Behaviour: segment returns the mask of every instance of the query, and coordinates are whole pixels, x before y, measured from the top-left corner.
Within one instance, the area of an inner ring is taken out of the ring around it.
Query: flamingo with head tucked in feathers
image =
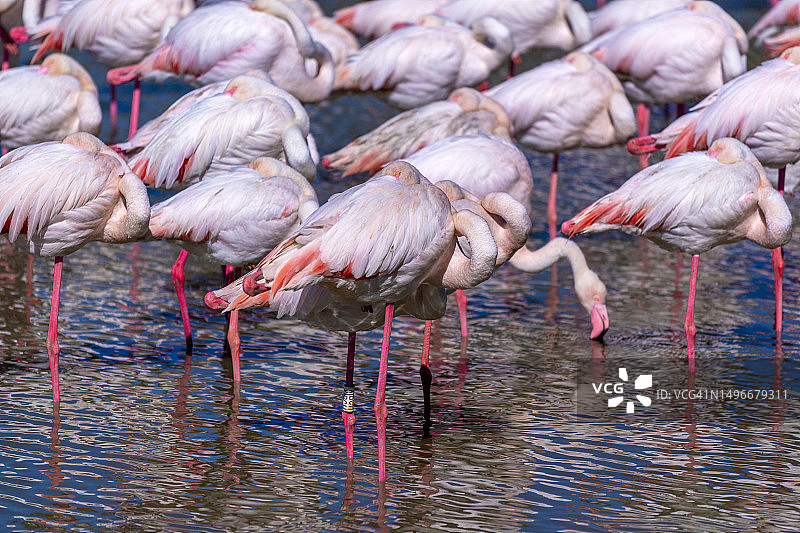
[[[273,158],[258,158],[247,167],[236,167],[225,173],[204,180],[153,206],[149,227],[153,238],[174,242],[183,248],[173,267],[171,273],[177,292],[188,352],[192,346],[191,329],[184,291],[184,266],[189,252],[209,261],[236,267],[256,263],[299,226],[302,221],[319,206],[315,191],[305,177],[287,165]],[[235,310],[231,315],[227,334],[233,360],[234,381],[240,381],[238,318]]]
[[[476,85],[486,80],[491,72],[511,56],[513,41],[507,28],[491,17],[485,17],[474,22],[469,29],[437,19],[439,23],[402,27],[371,42],[347,58],[344,65],[336,73],[334,88],[357,91],[371,91],[391,104],[406,110],[445,98],[456,88]]]
[[[89,74],[77,61],[63,54],[52,54],[46,58],[41,66],[16,67],[0,73],[0,143],[3,147],[12,149],[27,145],[53,140],[60,141],[70,134],[81,131],[98,135],[103,115],[97,97],[97,89]]]
[[[747,146],[732,138],[723,138],[713,142],[705,152],[691,152],[672,159],[668,159],[641,171],[628,180],[617,190],[601,198],[561,225],[561,231],[568,236],[615,230],[646,237],[665,249],[692,253],[692,268],[685,326],[688,346],[689,371],[694,372],[694,342],[696,331],[694,320],[694,303],[700,254],[722,244],[730,244],[746,239],[766,248],[773,249],[788,243],[792,232],[792,218],[784,199],[771,185],[762,166]]]
[[[404,162],[393,162],[370,180],[333,196],[305,220],[301,227],[275,248],[254,270],[230,285],[206,295],[208,306],[230,310],[264,305],[281,314],[297,315],[305,289],[316,286],[355,306],[386,306],[386,317],[375,406],[379,443],[379,479],[385,479],[385,432],[386,422],[385,389],[391,321],[396,303],[411,297],[423,285],[452,289],[472,287],[488,278],[494,270],[497,248],[485,221],[473,213],[465,211],[455,212],[444,192],[433,185],[412,166]],[[468,258],[455,252],[457,238],[461,235],[467,236],[473,254]],[[348,369],[352,368],[352,355],[348,353]]]
[[[62,142],[49,142],[17,148],[0,158],[0,229],[13,243],[22,233],[27,236],[29,252],[38,256],[55,258],[52,299],[47,344],[51,372],[53,401],[59,403],[58,356],[60,352],[57,337],[58,310],[63,256],[72,253],[91,241],[123,243],[139,240],[146,235],[150,214],[150,206],[146,189],[137,175],[132,172],[121,157],[95,137],[87,133],[76,133],[66,137]]]
[[[445,4],[450,0],[369,0],[342,8],[334,12],[334,20],[339,24],[359,35],[370,40],[380,37],[399,27],[415,23],[426,14],[432,13],[439,7]]]
[[[261,156],[274,157],[287,163],[312,181],[316,175],[315,148],[308,143],[309,129],[308,117],[301,106],[292,104],[276,92],[276,88],[265,80],[247,75],[236,77],[228,83],[224,92],[198,101],[163,126],[142,149],[130,157],[129,163],[147,185],[159,188],[179,188],[234,167],[244,165]]]
[[[779,169],[776,187],[782,194],[784,187],[785,166],[800,161],[800,113],[796,102],[800,99],[800,48],[796,47],[786,51],[779,57],[765,62],[758,67],[728,82],[693,108],[690,113],[678,119],[661,132],[632,140],[628,145],[631,152],[639,154],[665,149],[667,158],[689,151],[707,149],[711,143],[721,138],[732,137],[745,143],[763,166]],[[774,249],[772,258],[776,295],[776,331],[782,330],[782,284],[784,264],[781,249]]]
[[[534,150],[553,154],[553,160],[547,216],[551,239],[556,237],[556,199],[559,152],[580,147],[599,148],[621,143],[635,134],[636,124],[633,110],[625,95],[622,85],[607,67],[590,55],[580,52],[574,52],[561,59],[545,63],[536,68],[510,79],[486,92],[505,109],[512,121],[515,136],[519,143]]]
[[[176,24],[152,53],[137,63],[108,71],[108,81],[117,84],[138,78],[145,80],[159,80],[171,76],[176,76],[191,84],[199,86],[231,78],[254,69],[265,70],[278,86],[286,90],[303,102],[319,102],[329,95],[333,81],[334,69],[330,54],[323,46],[313,40],[306,26],[294,11],[278,0],[254,0],[249,3],[233,0],[209,4],[196,9]],[[310,73],[306,61],[314,63],[316,72]]]

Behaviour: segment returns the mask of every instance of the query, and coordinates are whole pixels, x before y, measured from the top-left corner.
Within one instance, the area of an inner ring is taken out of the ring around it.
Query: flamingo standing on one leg
[[[97,89],[88,73],[77,61],[63,54],[52,54],[39,66],[16,67],[0,73],[0,143],[3,147],[12,149],[27,145],[48,141],[60,141],[70,134],[81,131],[99,134],[102,118],[102,113],[97,97]]]
[[[139,78],[145,80],[161,80],[169,76],[176,76],[191,84],[199,86],[231,78],[253,69],[265,70],[277,85],[304,102],[318,102],[329,96],[334,76],[334,67],[329,51],[312,39],[306,26],[293,10],[277,0],[254,0],[248,4],[242,1],[224,1],[202,6],[179,21],[164,38],[161,44],[149,55],[137,63],[111,70],[107,76],[109,82],[117,84]],[[307,71],[306,60],[316,61],[317,71],[313,76]]]
[[[619,229],[627,233],[646,236],[664,249],[692,253],[692,268],[685,326],[688,348],[689,372],[694,372],[694,342],[696,331],[694,323],[694,302],[700,253],[722,244],[729,244],[746,239],[766,248],[773,249],[786,244],[792,236],[792,218],[784,199],[771,185],[762,166],[747,146],[731,137],[713,141],[707,152],[693,152],[663,161],[636,174],[617,190],[596,201],[561,226],[562,232],[568,236]]]
[[[424,147],[448,137],[473,133],[488,133],[511,140],[512,130],[511,120],[505,110],[495,101],[472,88],[464,87],[454,90],[445,101],[437,101],[418,108],[402,112],[371,131],[359,137],[335,152],[325,155],[322,160],[323,166],[342,171],[344,176],[361,172],[376,172],[385,164],[393,160],[407,157]]]
[[[746,71],[747,38],[741,26],[721,8],[712,2],[695,1],[683,9],[674,9],[606,33],[583,46],[580,50],[593,55],[619,77],[629,99],[638,104],[639,136],[645,136],[649,130],[649,104],[681,103],[704,97],[728,81]],[[643,158],[640,165],[647,165]]]
[[[246,165],[260,156],[274,157],[287,163],[312,181],[316,174],[315,147],[309,145],[309,123],[307,114],[298,115],[298,109],[276,93],[275,87],[265,80],[245,75],[231,80],[223,93],[200,100],[172,119],[154,134],[146,146],[131,157],[129,163],[147,185],[159,188],[173,188],[182,187],[237,166]]]
[[[660,133],[632,140],[629,144],[629,151],[639,154],[666,148],[668,158],[687,151],[706,149],[715,140],[726,137],[733,137],[745,143],[763,166],[781,169],[778,175],[777,190],[783,194],[785,166],[800,160],[800,117],[797,112],[797,102],[800,97],[800,46],[784,51],[780,57],[765,62],[758,67],[728,82]],[[776,305],[776,331],[782,331],[782,291],[783,265],[782,249],[774,249],[772,262],[775,275]]]
[[[92,241],[123,243],[139,240],[146,235],[150,214],[150,207],[146,189],[141,181],[129,168],[121,157],[95,137],[87,133],[74,133],[60,142],[50,142],[19,148],[0,158],[0,229],[13,243],[20,234],[27,234],[29,253],[44,257],[55,257],[52,303],[47,341],[54,402],[59,403],[57,320],[63,256],[73,252]]]
[[[183,287],[184,279],[184,265],[189,252],[209,261],[239,267],[257,262],[293,231],[319,205],[315,191],[307,179],[294,169],[272,158],[258,158],[248,167],[236,167],[227,173],[206,179],[153,206],[149,228],[153,238],[173,241],[183,248],[172,269],[172,276],[177,292],[188,352],[192,346],[191,330]],[[233,311],[227,335],[233,359],[234,381],[240,381],[239,349],[240,344],[236,328],[238,311]]]
[[[520,144],[537,151],[553,153],[553,160],[547,216],[551,240],[556,234],[556,198],[559,152],[580,147],[600,148],[623,142],[635,134],[634,113],[619,81],[600,61],[585,53],[574,52],[559,60],[549,62],[506,81],[486,92],[505,108],[512,120],[515,136]]]
[[[497,248],[485,221],[469,211],[454,212],[445,193],[433,185],[412,166],[404,162],[395,162],[387,166],[371,180],[333,196],[307,219],[299,229],[278,246],[250,273],[228,286],[208,294],[205,301],[212,307],[224,307],[228,310],[258,306],[268,306],[280,314],[296,314],[302,309],[303,289],[318,286],[338,298],[359,306],[386,305],[386,314],[375,409],[379,443],[379,480],[385,479],[385,432],[387,412],[385,405],[385,385],[391,324],[395,303],[410,297],[424,284],[444,288],[468,288],[488,278],[494,269]],[[457,238],[460,234],[468,238],[473,255],[469,258],[455,253]]]
[[[37,62],[47,53],[54,50],[65,52],[73,47],[87,51],[100,63],[108,68],[119,67],[140,61],[158,45],[163,35],[194,8],[194,0],[140,0],[133,2],[126,0],[80,0],[61,16],[57,24],[47,23],[30,37],[43,41],[32,59],[33,63]],[[140,89],[137,81],[133,95],[129,136],[137,129],[140,95]],[[117,126],[116,84],[111,84],[111,112],[112,130]]]

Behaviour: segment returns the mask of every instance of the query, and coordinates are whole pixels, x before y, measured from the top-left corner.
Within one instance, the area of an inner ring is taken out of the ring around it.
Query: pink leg
[[[423,432],[425,437],[429,436],[429,430],[431,423],[431,415],[430,393],[432,378],[432,374],[429,365],[429,347],[432,321],[425,321],[424,332],[422,358],[419,372],[423,390],[424,414],[424,421]]]
[[[227,265],[222,266],[223,284],[227,285],[235,279],[233,276],[234,271],[234,267]],[[225,357],[232,356],[231,347],[226,333],[223,345],[223,354]],[[225,330],[226,332],[230,331],[231,312],[225,313],[226,323]]]
[[[643,137],[648,135],[650,118],[650,110],[649,106],[640,103],[637,107],[637,120],[639,133],[639,137]],[[640,168],[643,169],[648,167],[647,158],[646,154],[639,155],[640,163]]]
[[[467,316],[467,298],[463,290],[456,290],[456,298],[458,307],[460,324],[461,331],[462,337],[468,337]]]
[[[782,330],[782,284],[783,280],[784,264],[782,246],[772,250],[772,263],[774,274],[774,278],[776,305],[776,310],[775,329],[779,334]],[[778,180],[778,190],[783,196],[785,183],[785,167],[779,169]]]
[[[58,358],[59,354],[59,347],[57,339],[57,334],[58,312],[60,293],[63,257],[57,256],[54,263],[53,287],[51,301],[51,309],[48,335],[46,343],[49,357],[51,375],[53,400],[55,404],[60,403]]]
[[[136,132],[138,128],[138,122],[140,102],[141,95],[140,82],[139,78],[136,78],[134,82],[134,86],[132,98],[128,139],[130,139]]]
[[[184,270],[188,254],[186,250],[182,249],[171,270],[171,275],[176,291],[180,309],[184,332],[186,345],[187,349],[187,353],[191,353],[193,344],[190,323],[184,289],[184,283],[185,279]]]
[[[346,378],[342,403],[342,417],[344,425],[346,442],[347,457],[348,461],[353,459],[353,438],[355,421],[354,410],[354,383],[353,379],[354,367],[354,356],[356,333],[351,331],[348,335],[348,342],[347,363]]]
[[[547,215],[549,230],[550,240],[555,239],[557,230],[556,227],[557,221],[556,204],[558,169],[558,164],[559,154],[554,152],[552,166],[550,188],[550,193],[548,202]]]
[[[3,147],[1,148],[0,149],[0,156],[2,156],[8,153],[8,149],[4,147]]]
[[[392,321],[394,310],[394,304],[389,302],[386,306],[385,319],[377,389],[374,409],[378,434],[378,451],[379,473],[379,481],[386,480],[386,465],[385,461],[386,451],[385,432],[388,413],[385,403],[385,396],[386,378],[388,366],[388,354],[390,341]]]
[[[238,309],[230,312],[227,337],[231,352],[234,380],[235,384],[240,382],[240,340],[238,328]],[[236,267],[233,271],[233,280],[238,279],[241,274],[241,267]]]
[[[694,322],[694,311],[696,287],[697,283],[697,278],[699,263],[699,255],[692,255],[692,262],[690,283],[686,318],[685,323],[685,327],[688,349],[688,354],[689,372],[693,374],[695,370],[694,351],[694,343],[696,334],[696,330]]]
[[[116,85],[112,84],[110,86],[110,100],[109,104],[110,120],[111,121],[110,126],[112,133],[116,131],[117,126],[118,112],[117,89]]]

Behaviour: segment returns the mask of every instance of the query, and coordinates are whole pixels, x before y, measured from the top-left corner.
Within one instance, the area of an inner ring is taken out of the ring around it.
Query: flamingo
[[[638,104],[639,135],[646,135],[649,127],[649,104],[681,103],[704,97],[746,70],[747,37],[739,24],[717,5],[706,1],[691,2],[685,9],[674,9],[606,33],[583,46],[580,50],[593,55],[619,77],[629,99]]]
[[[570,50],[589,41],[592,36],[589,19],[581,4],[573,0],[541,0],[534,2],[527,0],[452,0],[434,12],[439,15],[467,26],[482,17],[490,16],[496,19],[510,30],[514,45],[512,56],[517,57],[535,47],[549,47]]]
[[[392,317],[396,303],[409,298],[425,284],[441,288],[468,288],[487,279],[494,269],[497,248],[485,220],[468,211],[454,212],[445,193],[432,184],[410,164],[399,161],[388,165],[370,180],[333,196],[315,212],[293,233],[260,262],[254,270],[228,286],[206,295],[206,304],[213,308],[240,309],[255,306],[271,307],[281,315],[294,315],[300,310],[305,289],[316,286],[353,305],[364,306],[385,305],[386,311],[375,409],[379,447],[379,480],[385,480],[385,432],[387,412],[385,404],[385,385]],[[455,252],[458,235],[467,236],[472,252],[470,259]],[[348,369],[352,368],[352,357],[348,353]]]
[[[194,8],[194,0],[152,0],[132,2],[125,0],[80,0],[73,3],[55,19],[35,28],[32,38],[42,43],[32,59],[32,64],[37,62],[52,50],[65,52],[71,48],[86,50],[101,64],[109,68],[119,67],[140,61],[158,45],[163,35]],[[134,133],[138,122],[140,91],[138,83],[134,90],[131,112],[130,134]],[[111,114],[112,128],[116,127],[117,113],[115,85],[111,86]]]
[[[359,137],[335,152],[325,155],[322,160],[323,166],[342,171],[344,176],[361,172],[377,172],[385,163],[406,157],[427,145],[451,136],[482,132],[490,133],[510,140],[512,132],[511,120],[505,110],[496,101],[473,89],[465,87],[454,90],[446,101],[434,102],[421,107],[403,112],[371,131]]]
[[[450,0],[371,0],[344,7],[334,12],[334,21],[357,34],[369,40],[375,39],[384,35],[397,27],[414,23],[426,14],[432,13],[441,6],[445,4]]]
[[[125,142],[114,144],[112,148],[122,153],[125,157],[129,158],[142,150],[152,139],[155,134],[170,123],[175,118],[181,115],[193,105],[203,99],[223,93],[232,80],[224,80],[216,83],[209,84],[191,91],[180,98],[167,108],[162,114],[148,122],[138,129],[134,135]],[[266,95],[270,94],[283,99],[294,109],[295,116],[301,124],[308,122],[308,115],[302,104],[288,92],[276,86],[260,84],[260,89]],[[313,161],[319,161],[319,156],[313,136],[310,132],[305,138]],[[244,75],[262,79],[271,84],[271,78],[264,71],[252,70]]]
[[[641,21],[664,12],[685,7],[689,4],[691,0],[614,0],[588,13],[592,36],[596,38],[617,28]]]
[[[376,91],[391,104],[403,109],[409,109],[443,99],[456,88],[475,85],[485,80],[493,70],[509,57],[513,47],[511,37],[507,28],[490,16],[475,21],[468,30],[456,24],[424,25],[402,27],[370,43],[348,57],[344,65],[336,74],[333,88],[362,91]]]
[[[193,11],[174,26],[155,50],[138,63],[108,71],[108,82],[119,84],[136,78],[158,80],[171,75],[177,76],[189,83],[198,86],[231,78],[253,69],[265,70],[277,84],[303,102],[318,102],[327,97],[330,92],[334,74],[332,61],[328,51],[312,39],[306,26],[292,10],[278,0],[253,0],[250,4],[240,1],[225,1],[205,5]],[[306,72],[306,60],[315,60],[318,71],[314,76]]]
[[[53,54],[46,59],[41,66],[16,67],[0,73],[0,140],[6,148],[17,148],[21,146],[54,140],[60,141],[70,134],[80,131],[98,134],[100,130],[102,115],[97,96],[97,89],[88,73],[77,61],[63,54]]]
[[[60,402],[58,371],[59,347],[57,337],[58,310],[63,256],[73,252],[92,241],[123,243],[139,240],[146,235],[150,214],[150,206],[145,186],[129,168],[121,157],[91,134],[81,132],[69,135],[61,142],[49,142],[17,148],[0,158],[0,226],[12,243],[22,234],[27,234],[29,252],[38,256],[55,258],[53,289],[47,345],[51,374],[53,402]]]
[[[153,238],[174,242],[183,248],[172,269],[172,277],[176,288],[188,351],[192,348],[191,329],[184,291],[184,266],[189,252],[208,261],[239,267],[257,262],[299,226],[302,221],[319,206],[316,193],[306,178],[294,169],[275,159],[262,157],[255,160],[247,167],[235,167],[228,172],[195,184],[166,200],[153,206],[149,227]],[[233,359],[234,381],[240,381],[239,344],[236,310],[231,315],[228,337]]]
[[[286,100],[276,95],[274,86],[264,80],[250,76],[238,76],[229,82],[224,92],[198,101],[166,124],[155,134],[145,147],[131,157],[128,163],[147,185],[160,188],[184,187],[192,183],[239,165],[245,165],[260,156],[277,157],[299,171],[307,178],[313,180],[316,174],[316,165],[308,142],[309,126],[307,115],[296,116],[297,110]]]
[[[524,272],[533,273],[541,272],[561,260],[566,259],[572,271],[574,289],[580,303],[589,314],[592,326],[590,340],[601,340],[607,331],[610,325],[606,304],[607,289],[595,272],[589,268],[580,247],[572,241],[557,236],[539,249],[531,250],[525,246],[521,247],[508,261],[511,266]]]
[[[559,152],[580,147],[600,148],[623,142],[635,134],[636,126],[633,110],[625,95],[622,85],[607,67],[590,55],[580,52],[573,52],[564,58],[546,63],[532,70],[510,79],[489,90],[487,94],[505,108],[511,118],[516,138],[522,145],[540,152],[553,153],[553,161],[547,215],[551,239],[556,237],[556,199]]]
[[[700,254],[719,245],[734,243],[746,239],[771,250],[786,244],[791,237],[793,219],[783,198],[771,185],[762,166],[747,146],[732,137],[714,140],[706,152],[691,152],[644,169],[625,182],[619,189],[604,196],[561,225],[562,234],[570,236],[618,229],[630,234],[645,236],[663,248],[692,254],[692,268],[685,326],[688,348],[689,372],[694,373],[694,343],[696,332],[694,321],[694,303]]]
[[[677,120],[660,133],[631,140],[628,149],[634,153],[644,153],[666,148],[668,158],[687,151],[702,150],[719,138],[733,137],[745,143],[764,167],[779,168],[777,190],[782,193],[784,186],[784,166],[800,161],[800,123],[796,103],[800,95],[800,46],[786,50],[780,57],[765,62],[758,67],[727,83],[698,104],[686,115]],[[782,293],[783,265],[782,249],[773,249],[772,261],[775,279],[776,301],[776,331],[782,331]]]

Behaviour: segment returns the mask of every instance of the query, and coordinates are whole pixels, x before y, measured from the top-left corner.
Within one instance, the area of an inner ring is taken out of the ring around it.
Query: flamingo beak
[[[591,340],[601,340],[604,335],[607,331],[610,325],[610,320],[608,316],[606,305],[596,301],[591,311],[592,330],[590,336]]]

